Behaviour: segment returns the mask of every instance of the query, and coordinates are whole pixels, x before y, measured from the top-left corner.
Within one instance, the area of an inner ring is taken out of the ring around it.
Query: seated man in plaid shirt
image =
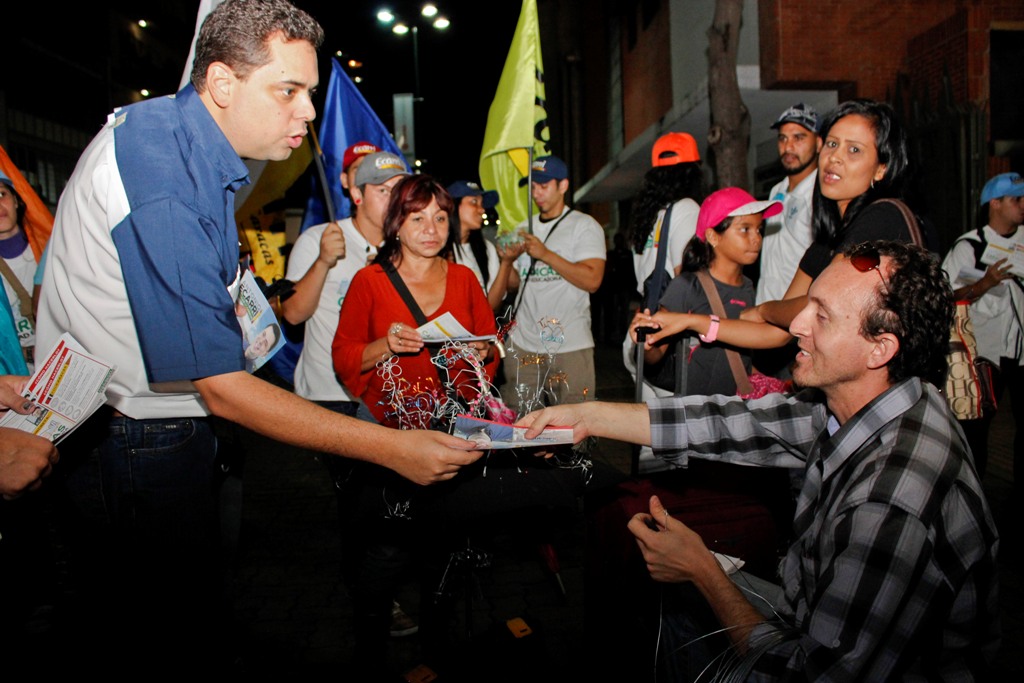
[[[692,638],[722,629],[734,650],[718,660],[750,680],[880,681],[885,680],[983,680],[999,643],[996,596],[997,533],[967,445],[934,382],[942,381],[954,301],[936,259],[914,246],[877,241],[847,248],[812,285],[806,307],[790,326],[800,345],[792,377],[804,390],[793,396],[777,394],[750,401],[724,396],[671,398],[631,405],[592,403],[556,406],[524,417],[530,437],[547,425],[573,425],[577,440],[593,434],[648,445],[670,457],[696,456],[752,465],[802,467],[804,482],[798,498],[791,545],[781,567],[781,590],[770,609],[761,608],[728,576],[697,534],[670,516],[655,496],[650,503],[650,514],[639,514],[629,523],[652,576],[656,581],[693,584],[719,623],[699,626]],[[701,646],[666,631],[679,642],[662,646],[669,656],[692,660]],[[689,661],[690,671],[702,671],[698,662]]]

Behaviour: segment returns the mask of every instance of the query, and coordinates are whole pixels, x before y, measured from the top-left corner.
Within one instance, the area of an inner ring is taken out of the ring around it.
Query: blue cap
[[[483,208],[488,209],[493,208],[499,202],[499,193],[495,190],[484,190],[475,182],[459,180],[452,183],[446,188],[451,197],[455,199],[470,196],[479,196],[483,198]]]
[[[985,185],[982,191],[981,198],[981,204],[984,205],[993,199],[997,199],[1003,197],[1019,197],[1024,196],[1024,180],[1019,173],[1012,172],[997,175],[990,179]]]
[[[7,185],[13,189],[14,185],[13,181],[0,169],[0,182]]]
[[[554,155],[537,158],[532,162],[532,182],[546,183],[552,180],[562,180],[568,178],[568,172],[567,167],[564,161]],[[528,182],[528,178],[522,178],[519,182],[519,186],[524,186]]]

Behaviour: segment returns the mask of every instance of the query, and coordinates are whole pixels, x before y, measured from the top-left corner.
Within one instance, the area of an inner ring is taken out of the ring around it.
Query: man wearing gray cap
[[[331,357],[331,347],[337,329],[340,309],[349,285],[356,272],[372,261],[383,238],[383,222],[392,187],[409,172],[402,158],[389,152],[377,152],[364,156],[354,176],[354,186],[350,188],[353,203],[358,209],[354,216],[332,224],[328,223],[310,227],[296,241],[288,260],[286,278],[295,282],[294,294],[281,303],[284,317],[291,325],[306,322],[305,341],[295,372],[295,389],[297,394],[338,412],[355,416],[359,403],[336,378]]]

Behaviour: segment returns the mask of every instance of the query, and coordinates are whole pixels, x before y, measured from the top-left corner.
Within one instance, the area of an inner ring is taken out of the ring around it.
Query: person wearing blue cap
[[[492,310],[498,310],[505,297],[514,260],[522,253],[525,245],[520,244],[499,249],[484,237],[482,231],[484,214],[500,202],[497,190],[483,190],[480,185],[471,181],[457,180],[446,188],[455,203],[455,208],[449,219],[450,227],[458,236],[453,253],[454,262],[470,268],[478,278],[485,293]]]
[[[514,312],[516,323],[509,336],[511,352],[506,356],[504,369],[507,382],[501,389],[504,402],[518,412],[534,406],[546,396],[558,403],[586,401],[594,397],[595,376],[593,353],[594,341],[591,329],[590,294],[597,291],[603,278],[606,258],[606,242],[603,228],[590,216],[567,206],[565,197],[569,187],[567,166],[555,155],[534,159],[531,169],[531,196],[539,215],[531,226],[525,221],[516,228],[523,236],[524,252],[516,261],[508,288],[518,291]]]
[[[1024,180],[1019,173],[997,174],[984,185],[981,196],[981,212],[987,212],[987,224],[959,236],[941,264],[954,289],[955,299],[970,301],[970,317],[974,327],[978,355],[992,362],[995,395],[998,400],[1004,386],[1008,388],[1016,429],[1013,447],[1015,485],[1020,485],[1016,475],[1024,475],[1024,390],[1024,289],[1021,278],[1024,273],[1008,258],[990,257],[994,247],[1002,253],[1019,255],[1024,246]],[[961,421],[973,453],[979,473],[984,474],[987,458],[987,435],[995,410],[987,410],[980,419]]]

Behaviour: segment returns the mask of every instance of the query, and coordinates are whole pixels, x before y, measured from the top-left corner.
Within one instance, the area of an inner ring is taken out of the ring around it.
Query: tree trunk
[[[750,139],[750,116],[741,96],[736,74],[738,47],[743,5],[743,0],[716,0],[713,24],[708,30],[709,95],[711,115],[711,124],[708,135],[708,141],[711,148],[718,188],[732,186],[749,189],[749,180],[747,166],[747,155]]]

